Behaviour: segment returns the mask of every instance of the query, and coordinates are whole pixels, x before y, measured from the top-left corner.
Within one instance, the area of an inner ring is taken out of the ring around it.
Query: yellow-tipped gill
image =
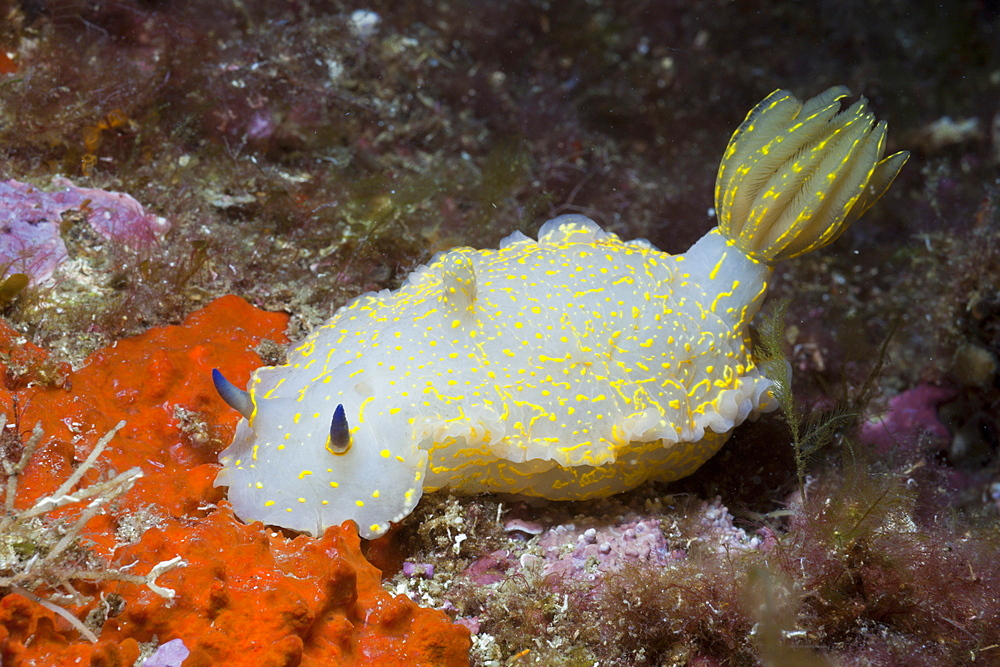
[[[760,261],[775,262],[810,252],[831,243],[884,194],[910,155],[905,150],[884,158],[886,121],[877,122],[863,97],[843,111],[839,100],[851,95],[847,87],[835,86],[803,103],[786,90],[776,90],[753,108],[731,138],[720,164],[715,191],[715,204],[720,230],[748,255]]]

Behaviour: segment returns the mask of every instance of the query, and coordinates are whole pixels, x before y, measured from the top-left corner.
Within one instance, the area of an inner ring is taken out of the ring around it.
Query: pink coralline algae
[[[61,233],[62,215],[68,211],[79,211],[93,228],[105,239],[121,242],[134,249],[142,249],[153,244],[170,229],[169,221],[146,212],[140,203],[128,194],[78,187],[65,178],[54,178],[53,184],[62,189],[52,192],[44,191],[33,185],[11,180],[0,182],[0,274],[25,273],[36,284],[45,281],[69,255]]]
[[[525,545],[527,550],[503,549],[492,552],[472,563],[465,574],[477,585],[487,585],[503,581],[523,567],[537,567],[544,578],[554,575],[557,580],[598,581],[602,575],[618,569],[627,562],[646,563],[661,566],[687,558],[686,548],[696,544],[702,549],[712,553],[761,548],[761,540],[734,525],[732,516],[719,497],[711,502],[703,502],[692,515],[691,521],[681,540],[678,535],[666,533],[660,516],[625,510],[614,523],[579,517],[543,530]],[[526,533],[520,520],[514,518],[507,521],[508,531]]]
[[[522,563],[526,564],[535,558],[539,559],[546,574],[556,574],[566,577],[579,577],[582,572],[585,578],[596,577],[597,573],[616,568],[624,561],[631,560],[665,564],[677,556],[672,550],[656,519],[634,519],[615,525],[584,527],[584,522],[559,525],[540,536],[538,544],[544,555],[522,557]]]
[[[953,398],[956,392],[952,389],[923,384],[906,391],[890,399],[889,408],[886,413],[868,421],[862,426],[861,437],[862,442],[872,445],[878,454],[884,454],[900,447],[912,447],[920,435],[929,436],[936,444],[943,445],[949,442],[951,438],[949,430],[940,420],[937,414],[938,406]]]
[[[174,639],[159,646],[155,653],[153,654],[143,662],[143,667],[181,667],[184,660],[190,655],[190,651],[186,647],[182,639]]]

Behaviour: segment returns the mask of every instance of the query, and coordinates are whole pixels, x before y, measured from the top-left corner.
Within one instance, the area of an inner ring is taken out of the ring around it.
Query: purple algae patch
[[[84,214],[89,224],[105,239],[121,242],[134,249],[143,249],[156,243],[170,228],[169,220],[147,213],[142,205],[128,194],[78,187],[65,178],[55,178],[52,183],[61,189],[50,193],[33,185],[12,180],[0,181],[0,274],[24,273],[36,284],[46,281],[69,254],[60,233],[62,214],[75,209]]]

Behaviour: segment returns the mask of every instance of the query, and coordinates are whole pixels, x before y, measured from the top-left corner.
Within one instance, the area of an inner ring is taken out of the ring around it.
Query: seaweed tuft
[[[798,489],[801,494],[806,495],[806,475],[809,462],[823,449],[832,443],[839,434],[855,426],[882,364],[886,348],[884,343],[877,363],[863,388],[853,400],[844,401],[832,409],[807,414],[797,405],[792,389],[791,368],[785,356],[783,346],[785,328],[784,324],[789,300],[778,300],[770,303],[763,312],[757,330],[759,339],[754,352],[755,361],[774,383],[772,391],[788,426],[795,458]]]

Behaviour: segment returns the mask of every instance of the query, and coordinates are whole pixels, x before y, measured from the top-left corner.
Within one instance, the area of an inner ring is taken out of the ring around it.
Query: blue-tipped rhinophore
[[[250,419],[254,409],[253,401],[248,392],[240,389],[227,380],[218,369],[212,369],[212,375],[213,383],[220,397],[231,407],[237,411],[246,419]]]
[[[343,454],[350,448],[350,432],[344,408],[342,404],[338,404],[334,412],[331,422],[330,433],[330,437],[327,449],[333,453],[338,454]]]

